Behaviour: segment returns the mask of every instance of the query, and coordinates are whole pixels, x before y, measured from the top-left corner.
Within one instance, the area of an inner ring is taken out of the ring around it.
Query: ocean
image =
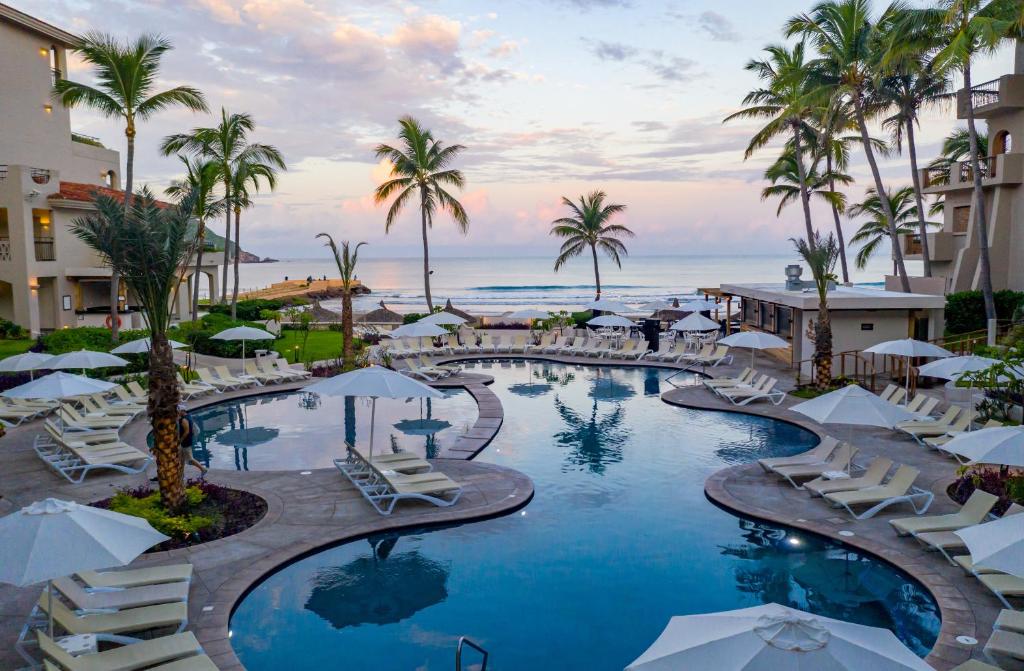
[[[476,257],[472,258],[433,258],[431,286],[435,305],[441,305],[449,298],[455,306],[475,314],[494,315],[527,307],[536,307],[543,310],[575,310],[594,298],[593,270],[589,259],[577,259],[556,273],[551,257]],[[784,266],[797,261],[792,255],[715,255],[632,256],[625,259],[621,270],[606,259],[601,259],[602,295],[628,303],[642,303],[658,298],[677,297],[695,293],[699,287],[715,287],[724,282],[780,282],[784,280]],[[373,293],[354,299],[354,309],[359,312],[375,309],[380,300],[399,313],[425,311],[422,281],[422,261],[418,258],[364,258],[358,262],[358,277]],[[332,259],[291,259],[269,264],[241,264],[239,283],[241,290],[263,287],[287,278],[338,277],[337,268]],[[863,272],[852,269],[852,281],[861,284],[880,284],[891,270],[891,261],[879,255]],[[340,299],[323,302],[328,309],[340,310]],[[908,262],[908,273],[920,273],[919,263]],[[809,271],[804,271],[804,279],[810,279]]]

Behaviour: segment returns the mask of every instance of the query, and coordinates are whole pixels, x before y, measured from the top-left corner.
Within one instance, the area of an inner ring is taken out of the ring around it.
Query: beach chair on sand
[[[877,457],[872,461],[864,472],[857,477],[828,479],[823,477],[804,484],[803,487],[813,496],[822,496],[826,494],[844,491],[851,491],[881,484],[886,474],[893,464],[892,460],[886,457]]]
[[[69,671],[126,671],[145,668],[151,671],[209,671],[217,668],[205,653],[192,632],[183,632],[167,636],[130,642],[125,640],[113,640],[123,645],[98,652],[74,656],[69,653],[43,631],[37,632],[39,648],[45,657],[44,663],[46,671],[65,669]],[[114,637],[103,636],[102,643]]]
[[[766,458],[757,461],[765,472],[771,472],[778,467],[809,464],[826,461],[840,442],[832,436],[827,436],[821,439],[817,446],[805,452],[791,456]]]
[[[825,494],[824,498],[836,507],[845,509],[854,519],[861,520],[870,518],[887,507],[899,503],[910,503],[917,515],[925,514],[934,499],[934,493],[916,486],[914,482],[920,473],[918,469],[905,465],[900,465],[890,479],[884,484],[866,487],[862,489]],[[864,512],[856,513],[853,507],[870,506]]]
[[[800,482],[822,477],[825,473],[848,473],[853,458],[857,452],[857,448],[847,443],[843,443],[837,447],[828,459],[810,463],[779,466],[773,467],[772,472],[784,478],[795,488],[801,488]]]
[[[888,521],[900,536],[915,535],[919,533],[949,531],[954,531],[983,522],[998,501],[998,496],[976,489],[958,512],[953,513],[923,517],[899,518]]]

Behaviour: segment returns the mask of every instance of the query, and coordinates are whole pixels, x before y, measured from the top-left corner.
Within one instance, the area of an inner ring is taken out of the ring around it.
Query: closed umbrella
[[[832,619],[773,603],[760,606],[717,613],[673,617],[664,631],[645,653],[627,667],[625,671],[676,671],[684,669],[724,671],[864,671],[933,671],[931,667],[903,645],[891,631]]]
[[[883,342],[863,350],[868,353],[896,356],[908,359],[906,378],[907,402],[909,402],[910,367],[909,358],[939,358],[952,357],[953,353],[943,348],[928,342],[908,338]]]
[[[276,339],[275,335],[264,330],[246,326],[240,326],[227,329],[212,336],[212,339],[231,341],[242,341],[242,370],[245,371],[245,349],[246,341],[251,340],[259,340]]]
[[[1012,467],[1024,467],[1024,428],[1007,426],[983,429],[958,435],[941,447],[943,451],[953,453],[963,462],[974,464],[988,464]]]
[[[585,310],[596,310],[604,312],[619,313],[629,313],[633,309],[621,302],[608,299],[600,299],[583,305]]]
[[[968,527],[955,532],[964,542],[970,553],[972,562],[975,567],[990,569],[1024,578],[1024,515],[1007,515],[997,520]]]
[[[0,372],[30,372],[30,379],[34,379],[34,371],[48,368],[47,364],[55,356],[50,354],[33,352],[26,352],[21,354],[8,357],[0,361]]]
[[[720,326],[719,322],[708,318],[697,312],[695,312],[669,326],[670,330],[689,332],[718,330]]]
[[[122,367],[128,365],[129,361],[107,352],[83,350],[58,355],[48,361],[47,366],[51,370],[72,369],[81,369],[79,370],[112,367]]]
[[[151,348],[151,337],[145,337],[127,342],[111,350],[111,354],[148,354]],[[172,349],[179,349],[189,347],[186,344],[168,339],[169,344]]]
[[[370,366],[345,373],[319,381],[306,387],[306,392],[345,397],[371,397],[371,422],[369,454],[372,461],[375,417],[375,406],[377,398],[445,398],[443,393],[431,387],[392,370],[378,366]]]
[[[443,311],[434,313],[419,319],[417,323],[440,325],[463,325],[467,320],[460,316]]]
[[[789,347],[789,343],[783,339],[771,334],[755,331],[741,331],[725,337],[718,340],[718,344],[732,347],[751,348],[751,366],[753,369],[755,351],[758,350],[784,348]]]
[[[21,586],[47,581],[81,571],[94,570],[126,565],[147,549],[168,539],[142,518],[57,499],[51,498],[32,504],[0,519],[0,582]],[[50,611],[49,634],[53,634],[52,586],[48,585]]]

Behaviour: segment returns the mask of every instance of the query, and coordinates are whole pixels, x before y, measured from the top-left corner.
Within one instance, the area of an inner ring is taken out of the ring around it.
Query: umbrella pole
[[[371,397],[371,418],[369,456],[369,460],[372,465],[373,449],[374,436],[375,414],[375,407],[376,397]]]
[[[904,398],[904,406],[908,405],[910,400],[909,395],[910,370],[911,364],[909,356],[906,360],[907,371],[906,372],[906,394]]]
[[[48,634],[51,639],[53,638],[53,589],[52,580],[47,580],[48,618]]]

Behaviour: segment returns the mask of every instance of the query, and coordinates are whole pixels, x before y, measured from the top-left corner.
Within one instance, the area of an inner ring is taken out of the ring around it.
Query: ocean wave
[[[466,290],[475,291],[511,292],[520,291],[552,291],[567,290],[594,289],[592,284],[582,284],[578,285],[490,285],[471,287]],[[603,285],[601,289],[614,289],[618,290],[625,289],[642,289],[647,287],[632,285]]]

